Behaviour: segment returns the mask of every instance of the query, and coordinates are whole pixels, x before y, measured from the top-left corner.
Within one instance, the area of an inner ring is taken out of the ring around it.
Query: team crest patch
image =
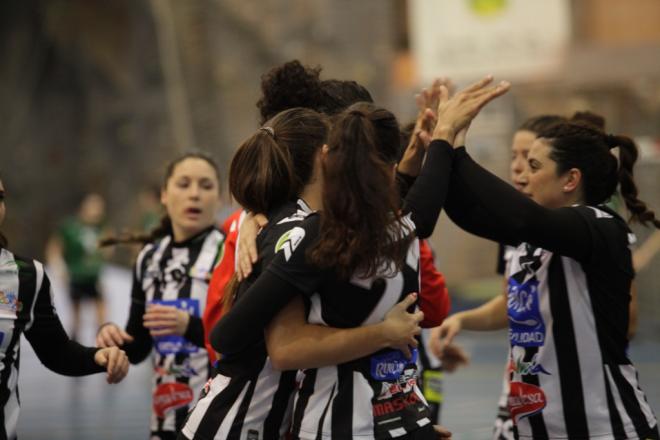
[[[305,230],[299,227],[295,227],[290,230],[284,233],[278,240],[275,247],[275,253],[282,251],[284,252],[285,260],[288,261],[295,250],[302,241],[305,235]]]

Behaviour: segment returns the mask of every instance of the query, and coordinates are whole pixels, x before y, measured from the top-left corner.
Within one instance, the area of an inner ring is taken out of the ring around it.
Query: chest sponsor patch
[[[159,418],[164,418],[167,412],[186,406],[193,401],[194,396],[193,391],[188,385],[181,383],[165,383],[157,386],[153,396],[153,407],[154,411]]]
[[[162,336],[154,337],[155,350],[162,355],[185,353],[195,353],[199,351],[199,348],[182,336],[175,335]],[[149,303],[175,307],[188,313],[193,316],[200,317],[200,305],[198,299],[178,299],[174,300],[154,300]]]
[[[275,247],[275,253],[282,251],[284,252],[284,256],[286,261],[288,261],[295,250],[305,237],[305,230],[299,227],[295,227],[281,235],[278,240]]]
[[[185,358],[182,363],[178,363],[172,362],[169,366],[165,367],[156,367],[155,370],[156,374],[161,377],[168,376],[173,376],[185,378],[190,378],[198,375],[199,373],[192,365],[190,358]]]
[[[404,366],[400,368],[400,361],[392,362],[389,358],[386,362],[381,363],[382,367],[389,363],[391,367],[397,367],[382,372],[379,377],[387,376],[392,377],[396,376],[396,379],[372,381],[371,385],[374,391],[374,398],[372,398],[372,410],[373,411],[375,439],[391,438],[416,429],[430,422],[428,406],[417,387],[418,381],[418,375],[416,366],[411,359],[407,361]],[[401,372],[397,376],[394,372],[401,368]]]
[[[508,367],[508,371],[516,374],[523,375],[537,375],[541,374],[550,375],[552,374],[543,367],[538,359],[539,354],[537,352],[532,358],[529,362],[523,360],[522,357],[512,358],[510,359]]]
[[[539,296],[539,283],[535,277],[530,278],[525,281],[520,283],[512,277],[508,281],[508,288],[507,303],[509,322],[509,337],[511,345],[515,346],[530,347],[538,347],[544,345],[545,341],[545,325],[540,311]]]
[[[18,300],[18,296],[15,292],[11,291],[0,290],[0,314],[11,315],[15,315],[17,311],[21,311],[22,305]]]
[[[508,400],[508,405],[511,416],[517,424],[521,419],[538,413],[544,409],[546,405],[546,398],[542,389],[534,385],[521,382],[511,382]]]
[[[387,381],[398,380],[402,375],[408,364],[416,364],[418,352],[417,349],[412,349],[412,359],[407,359],[401,351],[395,350],[379,355],[373,355],[371,358],[371,376],[375,379],[381,381]]]

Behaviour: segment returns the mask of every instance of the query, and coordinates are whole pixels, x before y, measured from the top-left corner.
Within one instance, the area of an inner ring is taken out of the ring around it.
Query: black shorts
[[[100,299],[101,296],[98,288],[98,284],[96,281],[90,282],[71,282],[70,287],[70,296],[72,301],[77,302],[82,300],[91,299],[95,300]]]

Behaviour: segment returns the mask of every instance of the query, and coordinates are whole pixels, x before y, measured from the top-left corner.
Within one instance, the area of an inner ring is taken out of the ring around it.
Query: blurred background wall
[[[459,85],[491,72],[515,83],[510,94],[487,109],[471,129],[470,144],[481,163],[506,178],[511,134],[526,117],[541,113],[569,114],[577,110],[593,110],[606,117],[609,131],[633,135],[644,151],[636,172],[642,195],[656,211],[660,211],[660,4],[657,0],[347,0],[16,0],[0,3],[0,175],[7,190],[9,214],[2,228],[17,252],[41,257],[45,241],[62,217],[74,211],[81,196],[92,189],[107,197],[111,225],[117,229],[136,227],[137,191],[159,183],[164,163],[175,154],[194,145],[212,151],[226,170],[235,147],[256,127],[259,78],[268,68],[296,57],[308,65],[322,65],[324,78],[354,79],[368,87],[378,102],[393,109],[403,122],[414,117],[413,94],[428,81],[430,75],[451,73]],[[500,283],[494,276],[496,246],[462,232],[443,218],[432,240],[440,266],[458,297],[482,299],[498,291]],[[660,331],[660,258],[639,278],[642,321]],[[634,228],[643,239],[649,231]]]

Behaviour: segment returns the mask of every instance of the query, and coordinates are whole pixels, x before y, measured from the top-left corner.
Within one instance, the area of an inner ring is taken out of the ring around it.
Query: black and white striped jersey
[[[57,373],[72,376],[87,375],[105,370],[94,362],[94,355],[98,349],[85,347],[69,339],[60,322],[54,307],[50,282],[41,263],[31,260],[18,257],[6,249],[0,248],[0,435],[0,439],[17,439],[16,428],[19,414],[20,404],[18,393],[18,383],[20,348],[20,335],[24,334],[42,363],[47,367]]]
[[[292,432],[294,438],[311,439],[325,438],[338,439],[358,438],[369,439],[396,438],[413,432],[431,423],[428,406],[418,385],[416,350],[413,359],[406,359],[399,350],[387,349],[344,364],[305,370],[303,379],[295,398]],[[310,298],[311,305],[307,322],[341,328],[350,328],[380,322],[391,308],[408,294],[419,290],[419,241],[412,238],[402,270],[396,272],[393,267],[383,268],[381,275],[366,279],[356,274],[348,281],[339,280],[331,271],[314,270],[306,261],[306,253],[318,237],[319,216],[313,215],[281,237],[282,249],[267,269],[296,287]],[[410,232],[414,233],[415,224],[406,216],[403,221]]]
[[[138,257],[135,266],[131,310],[126,331],[136,339],[124,347],[132,363],[139,362],[153,352],[153,401],[150,428],[153,433],[178,431],[183,425],[189,409],[197,399],[204,384],[210,376],[211,369],[203,341],[203,329],[200,317],[205,308],[208,285],[213,270],[217,264],[222,251],[224,236],[219,230],[213,227],[181,243],[174,242],[172,236],[168,235],[144,247]],[[188,312],[191,316],[185,336],[169,336],[152,338],[143,324],[143,315],[149,304],[159,304],[177,307]]]
[[[624,221],[605,207],[582,207],[572,207],[588,225],[592,246],[587,259],[581,261],[526,244],[521,244],[514,252],[507,268],[508,292],[509,337],[511,348],[509,371],[511,376],[508,404],[520,439],[646,439],[657,421],[640,387],[636,370],[626,355],[628,319],[629,292],[633,271],[628,243],[631,234]]]
[[[296,371],[281,372],[273,369],[267,353],[263,337],[248,349],[234,355],[224,355],[217,364],[218,373],[206,386],[203,396],[192,410],[181,433],[191,440],[214,440],[225,439],[250,440],[279,439],[288,431],[290,418],[290,399],[295,388]],[[259,235],[257,241],[260,259],[255,265],[249,278],[239,286],[236,301],[240,302],[243,294],[253,283],[272,260],[278,246],[282,246],[279,240],[285,233],[295,227],[312,212],[303,200],[285,204],[276,214],[269,216],[269,223]]]
[[[507,367],[504,372],[502,383],[502,390],[499,398],[496,418],[494,423],[493,440],[514,440],[513,424],[508,407],[509,385],[508,360],[510,357],[510,349],[506,356],[507,362]],[[512,246],[501,244],[498,245],[498,250],[497,273],[504,276],[509,263],[516,248]]]

